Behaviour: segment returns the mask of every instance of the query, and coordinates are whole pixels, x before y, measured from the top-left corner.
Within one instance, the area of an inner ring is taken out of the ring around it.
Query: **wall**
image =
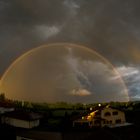
[[[103,123],[105,122],[102,122],[102,126],[107,125],[115,125],[116,124],[116,120],[119,120],[120,118],[121,122],[121,123],[125,123],[126,122],[125,117],[125,116],[124,112],[120,111],[116,109],[108,108],[106,108],[102,110],[101,113],[101,118],[103,118],[111,123],[105,124]],[[108,112],[112,115],[109,116],[105,116],[105,113]],[[117,111],[119,113],[117,115],[113,115],[114,114],[112,113]],[[111,122],[109,121],[111,121],[113,122]]]
[[[28,121],[16,119],[14,118],[5,117],[2,119],[3,123],[5,123],[16,127],[27,128],[31,128],[35,127],[39,125],[39,120],[32,121]]]

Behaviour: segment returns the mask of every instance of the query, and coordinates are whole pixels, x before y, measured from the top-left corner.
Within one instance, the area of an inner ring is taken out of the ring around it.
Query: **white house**
[[[14,111],[15,109],[11,107],[7,108],[9,107],[0,107],[0,114],[4,114],[5,113]]]
[[[39,114],[31,112],[15,111],[7,113],[4,115],[3,115],[1,119],[2,119],[2,123],[5,124],[7,124],[15,127],[26,128],[28,129],[33,128],[39,126],[40,122],[40,120],[41,116]]]
[[[11,104],[7,102],[2,102],[1,100],[0,105],[0,115],[1,115],[8,112],[14,111],[15,109],[12,104]]]
[[[79,126],[96,127],[102,127],[109,126],[107,127],[123,126],[127,124],[126,121],[125,117],[125,113],[124,112],[117,109],[115,109],[111,107],[108,106],[104,107],[101,106],[100,108],[96,110],[89,113],[88,115],[84,116],[83,116],[79,119],[73,121],[73,126],[76,127],[74,126]]]
[[[101,111],[101,117],[103,120],[101,123],[101,125],[102,127],[107,126],[114,126],[120,124],[125,124],[126,123],[125,114],[124,112],[117,109],[114,109],[110,107],[106,107],[102,110]]]

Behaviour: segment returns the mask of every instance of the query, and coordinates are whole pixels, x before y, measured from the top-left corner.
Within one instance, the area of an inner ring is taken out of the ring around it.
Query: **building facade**
[[[101,125],[102,127],[107,126],[114,126],[120,124],[125,124],[126,123],[125,114],[125,113],[119,110],[108,107],[104,108],[101,112],[101,118],[103,119],[101,123]]]
[[[121,126],[126,123],[125,114],[124,112],[117,109],[112,108],[108,106],[107,106],[102,108],[102,107],[97,110],[90,112],[88,115],[84,116],[83,116],[79,119],[73,121],[73,126],[76,127],[74,126],[90,127],[90,128],[93,127],[114,127],[118,125],[122,125]]]
[[[39,126],[40,122],[40,120],[41,116],[35,113],[19,111],[15,111],[8,113],[2,116],[1,120],[3,124],[11,125],[12,126],[17,127],[30,129],[35,127]]]
[[[32,128],[39,126],[40,122],[39,119],[35,120],[23,120],[9,117],[4,117],[2,120],[3,123],[16,127],[25,128],[29,129]]]

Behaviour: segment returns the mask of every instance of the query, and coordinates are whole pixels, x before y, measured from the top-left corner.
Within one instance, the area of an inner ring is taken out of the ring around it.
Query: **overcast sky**
[[[95,50],[110,61],[117,69],[121,74],[128,88],[130,98],[138,100],[140,97],[140,7],[140,0],[0,0],[0,76],[2,76],[4,72],[14,60],[24,53],[31,49],[44,44],[58,42],[67,42],[71,43],[80,44],[88,47]]]

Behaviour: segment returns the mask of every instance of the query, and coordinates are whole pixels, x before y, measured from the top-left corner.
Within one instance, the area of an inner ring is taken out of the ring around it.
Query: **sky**
[[[13,0],[0,0],[0,78],[13,61],[26,52],[41,45],[46,44],[57,42],[67,42],[76,44],[80,44],[85,46],[96,51],[111,62],[116,68],[123,78],[128,89],[130,100],[139,100],[140,98],[140,31],[140,8],[139,10],[140,1],[138,0],[80,0]],[[119,77],[115,77],[116,79]]]
[[[101,56],[96,52],[92,50],[82,46],[68,43],[53,43],[55,44],[46,45],[36,48],[28,52],[17,59],[10,67],[6,72],[2,78],[0,88],[7,98],[17,100],[37,102],[62,102],[79,103],[94,103],[116,101],[128,101],[129,99],[126,87],[121,77],[111,64],[107,60]]]

